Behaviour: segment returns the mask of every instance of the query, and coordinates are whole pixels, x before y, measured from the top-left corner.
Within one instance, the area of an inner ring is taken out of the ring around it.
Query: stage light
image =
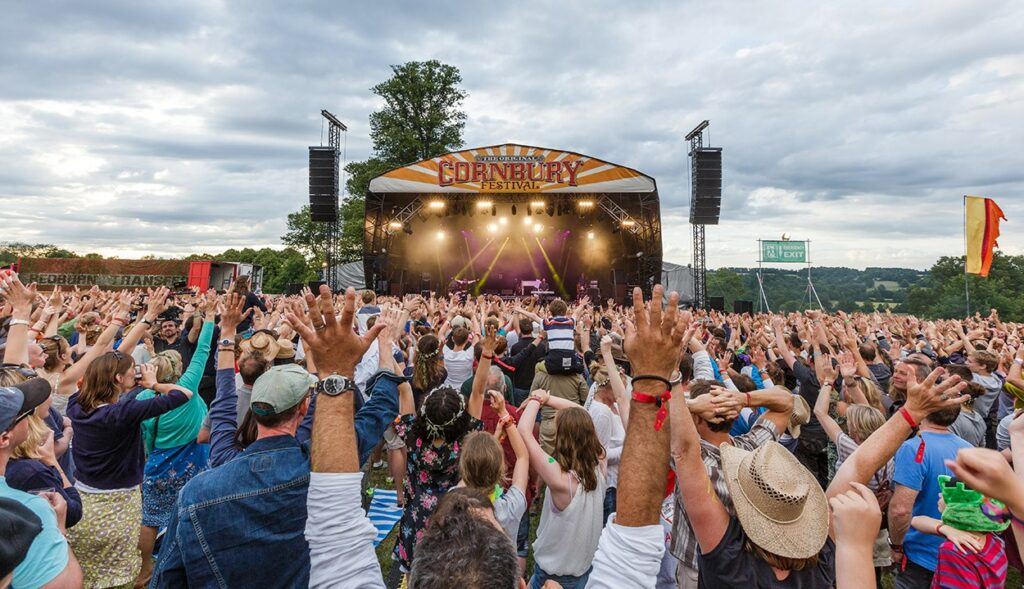
[[[535,200],[530,203],[531,207],[542,208],[546,205],[545,201],[541,200]]]
[[[496,224],[495,223],[491,223],[487,225],[487,228],[488,232],[493,233],[491,234],[496,233],[498,228]]]
[[[588,209],[593,207],[594,206],[594,202],[590,200],[582,200],[578,202],[578,206],[582,209]]]
[[[535,224],[534,224],[532,228],[534,233],[539,233],[542,231],[543,227],[541,224],[537,223]]]
[[[533,224],[532,220],[528,217],[526,218],[524,218],[523,221],[524,225],[528,227],[532,225]]]
[[[440,241],[445,239],[447,234],[443,231],[438,231],[436,234],[436,239]]]
[[[428,207],[432,210],[440,210],[445,208],[445,202],[436,200],[429,202]]]
[[[498,222],[502,225],[506,225],[508,224],[508,220],[506,217],[502,217],[498,219]]]
[[[595,234],[593,231],[589,231],[588,230],[587,235],[588,240],[592,240],[595,239]]]
[[[401,222],[397,221],[392,221],[387,225],[392,229],[400,229],[404,226]]]
[[[481,201],[477,201],[477,208],[484,209],[489,208],[493,205],[492,201],[488,200],[479,200]]]
[[[632,227],[635,225],[635,221],[634,221],[630,219],[626,219],[621,222],[621,226],[624,227]]]

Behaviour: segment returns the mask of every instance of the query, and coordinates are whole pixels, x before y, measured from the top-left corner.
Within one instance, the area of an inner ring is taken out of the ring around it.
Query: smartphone
[[[142,372],[141,365],[136,363],[135,368],[135,379],[136,381],[141,380],[142,376]]]

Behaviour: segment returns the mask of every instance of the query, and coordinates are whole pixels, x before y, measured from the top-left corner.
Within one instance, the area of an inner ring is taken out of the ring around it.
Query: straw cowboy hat
[[[241,342],[240,347],[245,354],[260,353],[265,359],[272,360],[277,357],[280,347],[277,337],[266,331],[258,331],[248,339]]]
[[[720,446],[722,465],[740,524],[748,538],[766,551],[785,558],[802,559],[819,554],[828,536],[829,514],[826,496],[814,477],[786,448],[775,442],[769,442],[751,452],[739,449],[726,442]]]
[[[790,419],[790,423],[787,430],[793,438],[799,438],[801,431],[801,426],[806,424],[810,421],[811,410],[806,400],[801,395],[793,395],[793,407]]]

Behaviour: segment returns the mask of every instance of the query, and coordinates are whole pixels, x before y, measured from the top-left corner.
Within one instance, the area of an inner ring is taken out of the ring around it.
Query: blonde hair
[[[174,383],[182,376],[182,359],[180,353],[175,350],[166,350],[156,355],[150,362],[156,370],[156,378],[159,383]]]
[[[881,413],[884,413],[884,407],[882,403],[882,392],[880,388],[872,379],[866,378],[861,378],[856,381],[858,387],[865,397],[869,405],[877,410]]]
[[[885,423],[885,419],[883,413],[877,409],[871,406],[859,404],[853,404],[848,407],[846,414],[846,421],[848,430],[851,434],[856,433],[858,438],[857,442],[861,444],[865,440]]]
[[[45,440],[50,429],[44,422],[33,414],[30,414],[26,420],[28,423],[28,434],[24,442],[13,448],[11,455],[11,459],[37,459],[41,457],[39,448]]]

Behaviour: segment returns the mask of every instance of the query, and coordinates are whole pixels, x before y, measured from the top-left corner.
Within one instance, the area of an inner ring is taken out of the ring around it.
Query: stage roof
[[[371,193],[589,193],[655,193],[657,188],[654,179],[636,170],[574,152],[514,144],[505,144],[462,150],[394,169],[375,178],[368,184]]]

